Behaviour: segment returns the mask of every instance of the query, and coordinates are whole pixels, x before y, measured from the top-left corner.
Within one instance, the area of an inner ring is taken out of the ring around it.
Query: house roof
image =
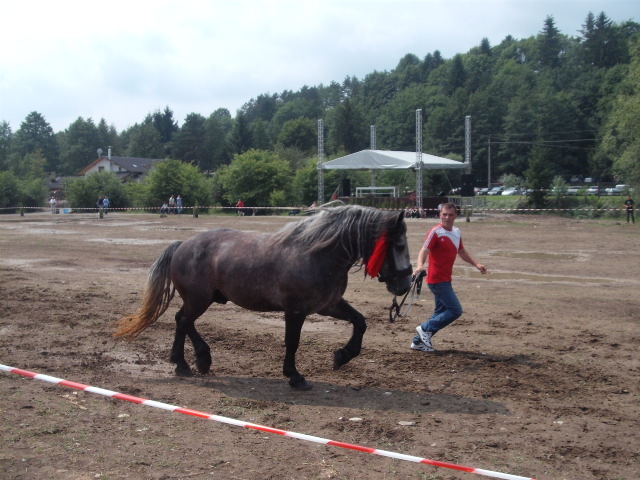
[[[162,159],[152,159],[136,157],[124,157],[112,156],[110,159],[113,164],[132,174],[142,174],[147,173],[156,163],[163,161]],[[101,156],[80,171],[78,175],[83,175],[100,162],[104,160],[109,160],[109,158]]]
[[[323,169],[364,170],[383,170],[410,169],[416,167],[416,152],[373,150],[363,150],[358,152],[323,163]],[[468,165],[464,163],[428,154],[423,153],[422,157],[423,169],[462,169],[467,167]]]

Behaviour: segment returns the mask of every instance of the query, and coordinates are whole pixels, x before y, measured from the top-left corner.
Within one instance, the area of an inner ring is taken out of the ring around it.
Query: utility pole
[[[491,188],[491,147],[490,134],[488,137],[488,173],[487,184],[487,188]]]
[[[319,118],[318,123],[318,160],[317,164],[318,176],[318,205],[322,205],[324,202],[324,184],[323,169],[324,147],[324,137],[323,120]]]

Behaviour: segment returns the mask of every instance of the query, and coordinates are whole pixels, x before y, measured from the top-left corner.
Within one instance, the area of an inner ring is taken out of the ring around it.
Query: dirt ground
[[[409,350],[415,327],[431,314],[434,300],[426,287],[407,317],[390,324],[387,313],[392,299],[382,284],[354,272],[345,297],[369,320],[362,354],[340,370],[332,370],[332,351],[346,343],[352,329],[344,322],[318,316],[307,318],[298,355],[298,368],[315,387],[308,392],[291,391],[282,373],[284,323],[280,314],[246,312],[231,304],[212,307],[196,324],[211,346],[214,362],[212,374],[177,379],[168,358],[173,335],[173,315],[181,303],[176,298],[163,318],[132,343],[112,340],[115,320],[137,309],[149,266],[168,244],[220,226],[272,232],[296,217],[159,216],[111,212],[102,221],[93,214],[54,214],[0,215],[0,363],[10,366],[188,408],[299,433],[457,464],[539,479],[630,480],[640,479],[639,343],[640,227],[612,220],[576,220],[547,216],[482,216],[458,220],[467,248],[490,269],[485,277],[458,259],[453,284],[466,311],[461,318],[434,338],[435,354]],[[117,479],[456,479],[485,478],[469,473],[298,440],[113,399],[7,373],[0,373],[0,479]],[[434,219],[407,219],[412,261]],[[188,361],[194,360],[188,343]]]

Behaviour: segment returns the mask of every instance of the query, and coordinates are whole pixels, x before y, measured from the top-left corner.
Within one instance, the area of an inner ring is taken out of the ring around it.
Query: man
[[[630,218],[635,225],[634,210],[634,201],[632,200],[630,195],[628,195],[628,197],[624,204],[626,206],[627,218],[627,223],[629,223]]]
[[[425,264],[428,260],[427,277],[427,283],[435,298],[435,310],[430,319],[416,328],[418,334],[413,339],[410,348],[416,350],[430,352],[435,350],[432,344],[432,338],[437,332],[451,323],[462,315],[463,310],[451,284],[453,265],[458,256],[468,263],[475,266],[483,275],[487,272],[486,267],[476,261],[464,247],[460,230],[453,225],[457,216],[456,206],[451,203],[444,203],[440,212],[441,223],[431,229],[427,236],[424,244],[418,255],[417,267],[413,275],[417,275],[425,269]]]

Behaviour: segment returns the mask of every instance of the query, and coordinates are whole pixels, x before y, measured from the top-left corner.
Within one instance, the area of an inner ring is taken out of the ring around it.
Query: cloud
[[[575,36],[589,11],[600,12],[599,2],[588,0],[558,1],[532,0],[443,1],[329,0],[317,3],[296,0],[172,1],[160,0],[153,3],[117,0],[106,3],[71,1],[60,3],[36,0],[27,2],[13,2],[4,7],[5,13],[0,42],[9,48],[0,49],[0,120],[8,120],[15,131],[31,110],[41,112],[57,132],[79,117],[107,120],[121,130],[144,119],[147,113],[169,106],[180,123],[192,111],[207,116],[218,108],[228,108],[232,114],[246,102],[260,95],[343,81],[349,75],[362,79],[373,71],[392,70],[407,52],[422,58],[438,49],[446,59],[469,50],[485,37],[495,46],[509,34],[519,39],[538,34],[547,15],[553,15],[562,33]],[[609,1],[604,11],[615,21],[628,20],[637,9],[634,1]]]

